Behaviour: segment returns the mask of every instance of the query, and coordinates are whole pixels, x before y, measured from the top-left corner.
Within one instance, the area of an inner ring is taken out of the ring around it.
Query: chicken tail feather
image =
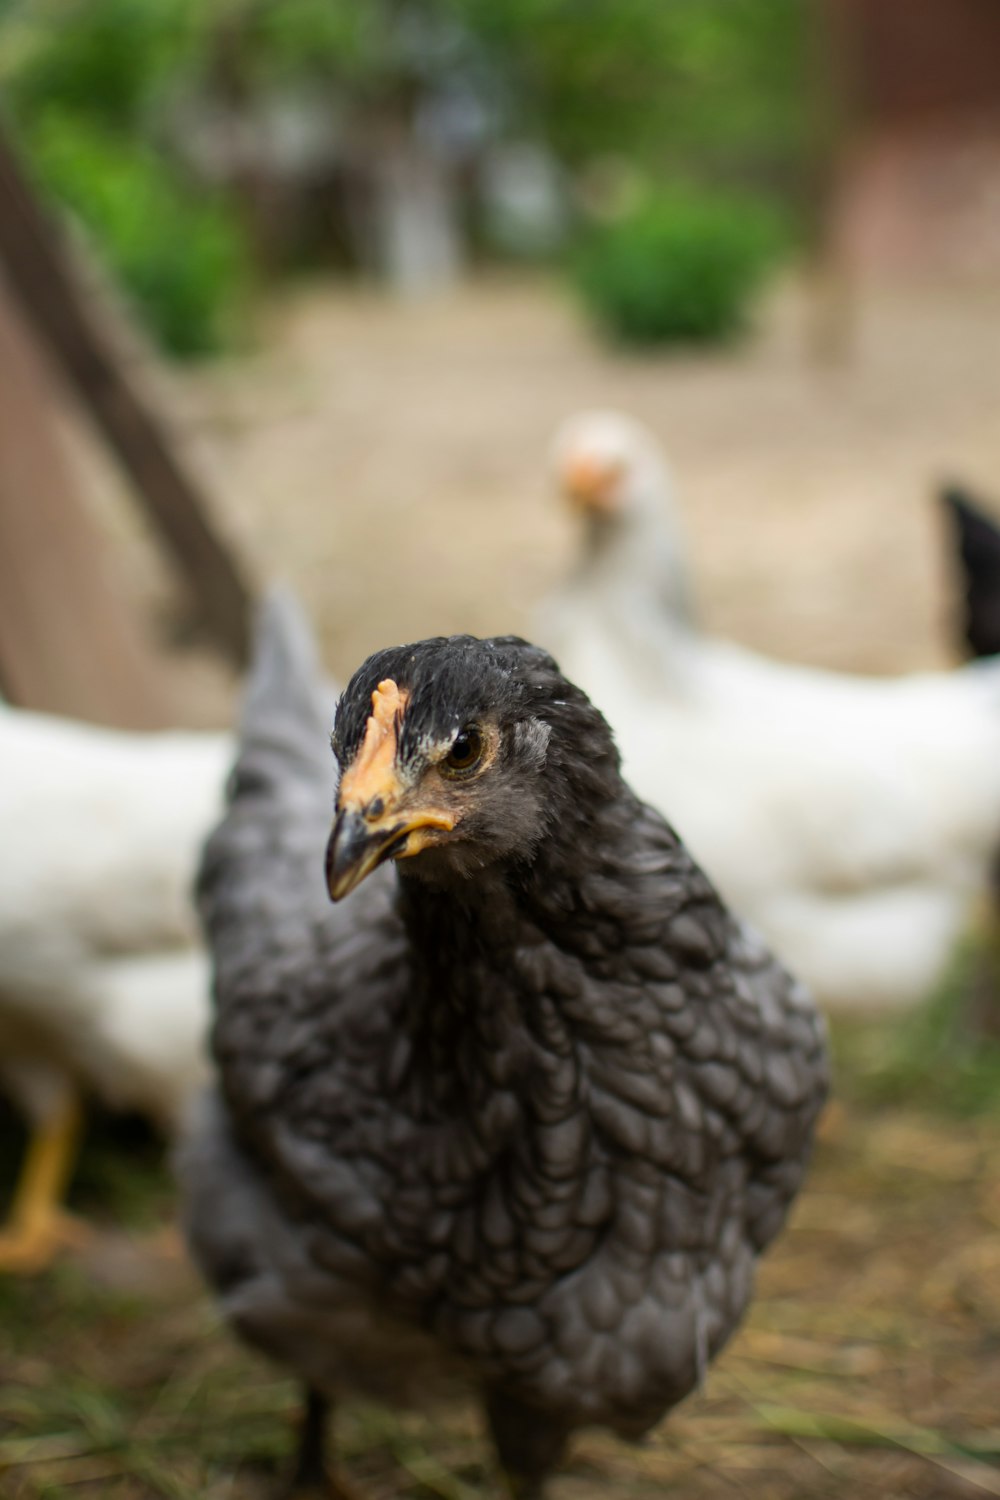
[[[322,674],[314,638],[298,599],[290,589],[274,587],[258,607],[253,653],[242,714],[239,753],[230,788],[230,801],[258,790],[273,790],[276,781],[321,775],[328,785],[332,780],[333,767],[329,747],[329,735],[337,694]]]

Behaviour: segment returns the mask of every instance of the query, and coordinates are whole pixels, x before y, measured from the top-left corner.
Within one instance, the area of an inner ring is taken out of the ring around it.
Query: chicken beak
[[[378,684],[372,695],[372,713],[367,721],[364,738],[350,765],[344,770],[338,793],[337,813],[326,851],[326,879],[332,901],[340,901],[387,859],[413,856],[434,841],[434,831],[454,829],[456,816],[442,808],[413,806],[413,792],[402,779],[396,766],[398,723],[410,695],[389,678]]]
[[[326,849],[326,879],[331,900],[338,901],[351,892],[388,855],[391,839],[385,831],[374,833],[360,812],[342,810],[337,815]]]
[[[376,868],[390,858],[398,858],[418,853],[427,844],[427,830],[451,830],[455,820],[447,814],[427,811],[408,818],[381,817],[376,822],[359,810],[343,807],[337,814],[326,850],[326,880],[331,900],[337,902],[349,894]]]
[[[617,485],[622,473],[622,466],[609,461],[602,462],[588,455],[574,455],[565,464],[560,475],[563,491],[569,500],[584,511],[599,516],[611,515],[618,509],[617,494]]]

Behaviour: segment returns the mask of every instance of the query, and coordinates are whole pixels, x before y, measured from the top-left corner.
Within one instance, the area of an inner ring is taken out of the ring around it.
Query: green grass
[[[874,1104],[911,1104],[961,1118],[1000,1115],[1000,1035],[976,1023],[974,1017],[993,1017],[1000,1027],[1000,979],[996,951],[987,939],[971,937],[962,945],[941,985],[918,1010],[868,1021],[839,1018],[832,1029],[837,1070],[847,1092],[862,1101]]]

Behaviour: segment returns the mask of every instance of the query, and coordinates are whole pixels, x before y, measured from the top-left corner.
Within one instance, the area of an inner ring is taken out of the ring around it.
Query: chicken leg
[[[326,1440],[330,1414],[330,1403],[327,1397],[310,1387],[306,1392],[306,1402],[295,1465],[290,1482],[281,1500],[358,1500],[357,1495],[342,1480],[331,1475],[326,1466]]]
[[[60,1205],[77,1153],[81,1131],[82,1113],[78,1097],[70,1090],[60,1102],[54,1113],[42,1124],[34,1127],[14,1193],[6,1226],[0,1234],[0,1272],[33,1274],[47,1267],[61,1248],[81,1244],[87,1235],[86,1228],[61,1209]]]
[[[512,1500],[542,1500],[548,1475],[560,1462],[566,1450],[569,1429],[551,1415],[538,1411],[518,1399],[496,1389],[489,1389],[485,1396],[485,1410],[499,1461],[505,1487]]]

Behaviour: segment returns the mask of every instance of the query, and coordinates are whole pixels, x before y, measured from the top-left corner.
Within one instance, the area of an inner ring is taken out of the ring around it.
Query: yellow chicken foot
[[[82,1124],[82,1113],[78,1099],[71,1093],[51,1118],[42,1126],[33,1130],[12,1201],[6,1227],[0,1234],[0,1271],[12,1274],[34,1274],[46,1268],[61,1249],[83,1244],[89,1233],[85,1226],[63,1211],[60,1206],[77,1153]]]

